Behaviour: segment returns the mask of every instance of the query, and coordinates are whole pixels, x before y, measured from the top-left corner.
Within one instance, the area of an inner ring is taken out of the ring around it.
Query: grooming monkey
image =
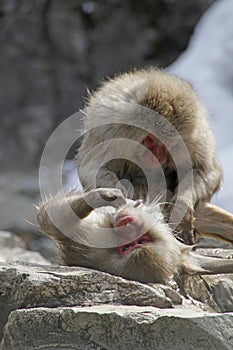
[[[233,260],[209,257],[196,254],[193,247],[179,242],[174,236],[170,227],[164,222],[164,218],[158,204],[154,203],[143,204],[142,200],[133,200],[125,199],[120,190],[116,189],[99,188],[82,194],[71,193],[62,198],[54,198],[40,205],[37,216],[38,221],[43,232],[55,240],[59,245],[64,261],[68,265],[92,268],[103,271],[129,279],[147,283],[168,283],[172,279],[184,274],[194,275],[203,274],[233,273]],[[115,238],[116,246],[105,247],[105,241],[101,235],[96,238],[99,229],[104,229],[106,237],[111,236]],[[66,210],[68,204],[79,219],[73,227],[72,236],[68,235],[71,221],[70,212]],[[233,236],[228,240],[233,242]],[[106,203],[103,205],[103,198]],[[233,220],[231,216],[231,226]]]
[[[160,177],[156,178],[162,168],[166,181],[167,199],[172,204],[166,207],[163,213],[170,217],[173,209],[178,213],[183,210],[185,214],[183,219],[176,229],[180,232],[185,243],[192,244],[194,240],[193,229],[194,225],[193,214],[199,202],[209,202],[213,194],[219,189],[222,176],[221,168],[216,154],[214,138],[209,126],[205,109],[190,84],[184,80],[158,69],[149,69],[136,71],[121,75],[104,83],[90,98],[84,111],[84,129],[85,135],[77,156],[81,183],[85,187],[90,188],[103,187],[122,188],[123,181],[119,184],[120,179],[131,183],[134,190],[133,199],[141,198],[146,200],[149,196],[152,202],[162,187]],[[153,185],[156,191],[148,190],[147,176],[145,174],[145,170],[154,176]],[[124,146],[122,139],[136,141],[139,146],[132,147]],[[190,158],[191,170],[187,165],[187,152]],[[178,176],[177,168],[182,169],[182,176]],[[178,193],[178,189],[182,184],[182,193]],[[193,187],[189,184],[193,175]],[[186,154],[181,142],[185,143]],[[121,156],[123,150],[125,155]]]

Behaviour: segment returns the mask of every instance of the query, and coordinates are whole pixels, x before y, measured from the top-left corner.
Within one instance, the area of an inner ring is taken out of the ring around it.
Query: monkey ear
[[[217,206],[213,205],[209,203],[200,202],[195,209],[195,223],[194,223],[197,233],[201,236],[209,237],[233,243],[233,215],[227,211]]]
[[[197,254],[194,252],[195,246],[193,247],[187,247],[183,248],[182,253],[182,259],[181,268],[184,273],[190,275],[202,274],[203,275],[208,274],[212,274],[233,273],[233,259],[227,259],[210,257]]]

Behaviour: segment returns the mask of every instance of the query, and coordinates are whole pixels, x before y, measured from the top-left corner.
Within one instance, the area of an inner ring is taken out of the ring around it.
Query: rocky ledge
[[[199,302],[183,297],[171,287],[158,284],[151,286],[117,277],[98,271],[82,268],[21,263],[0,263],[0,308],[1,350],[58,349],[171,349],[183,350],[196,349],[232,349],[233,337],[232,331],[233,325],[233,313],[217,313],[212,311]]]
[[[232,349],[233,339],[233,303],[233,275],[189,278],[183,280],[184,289],[181,291],[173,286],[166,286],[158,284],[147,285],[117,277],[98,271],[82,268],[51,265],[37,253],[26,251],[18,238],[8,232],[2,232],[0,243],[2,247],[0,254],[0,350],[69,349],[115,349],[151,349],[176,350]],[[25,261],[18,262],[14,260],[20,259]]]

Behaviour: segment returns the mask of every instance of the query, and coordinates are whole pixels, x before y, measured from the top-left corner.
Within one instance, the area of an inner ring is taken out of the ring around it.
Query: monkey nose
[[[126,215],[127,216],[122,216],[117,218],[116,221],[116,225],[114,226],[119,227],[124,226],[130,223],[134,220],[132,216]]]

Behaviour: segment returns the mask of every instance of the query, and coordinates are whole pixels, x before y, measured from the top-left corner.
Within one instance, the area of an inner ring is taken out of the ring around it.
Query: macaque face
[[[151,235],[147,232],[147,228],[145,228],[137,212],[126,208],[121,210],[117,214],[114,219],[113,225],[117,234],[123,236],[123,237],[129,235],[130,232],[134,234],[135,238],[134,240],[125,244],[121,245],[117,247],[117,252],[120,257],[126,256],[131,253],[134,249],[138,249],[143,247],[147,245],[153,244],[154,241]],[[142,205],[142,200],[138,200],[133,204],[133,208],[136,208]]]
[[[108,267],[108,272],[130,279],[137,280],[143,282],[164,282],[170,279],[172,275],[177,268],[178,241],[172,236],[170,228],[164,223],[162,214],[158,204],[151,204],[148,206],[143,204],[141,200],[134,201],[130,200],[126,205],[117,209],[111,220],[111,224],[118,239],[119,245],[114,248],[102,250],[100,254],[107,256],[110,263]],[[172,264],[173,272],[169,271]]]
[[[157,167],[166,163],[168,156],[168,149],[166,145],[162,143],[159,139],[154,136],[154,135],[150,133],[146,135],[146,136],[143,140],[142,144],[148,149],[144,151],[143,158],[146,165],[150,168],[157,168]],[[154,155],[155,157],[152,156]]]

